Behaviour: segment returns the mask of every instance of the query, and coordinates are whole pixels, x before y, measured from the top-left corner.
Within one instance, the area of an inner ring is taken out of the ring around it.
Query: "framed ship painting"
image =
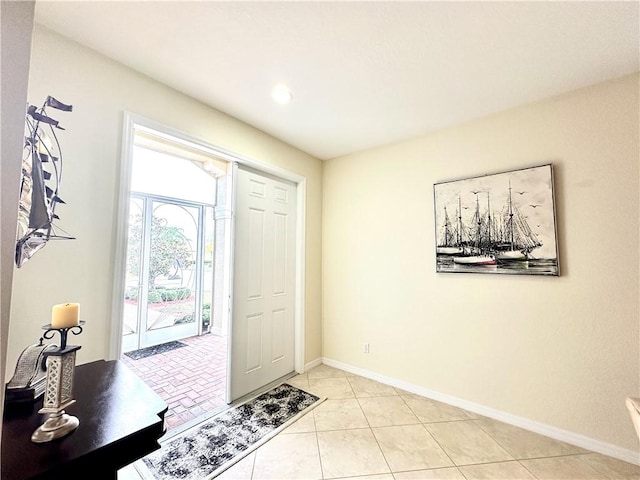
[[[436,272],[544,275],[559,276],[552,164],[547,164],[524,169],[434,184],[434,197],[436,242]]]

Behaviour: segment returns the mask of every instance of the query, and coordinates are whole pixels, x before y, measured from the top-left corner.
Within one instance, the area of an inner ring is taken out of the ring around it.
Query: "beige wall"
[[[637,442],[624,405],[625,396],[639,394],[639,167],[638,76],[634,75],[405,142],[324,162],[323,180],[323,354],[327,358],[627,449],[637,449]],[[559,278],[435,273],[433,183],[536,165],[550,162],[554,165],[561,274]],[[362,343],[370,343],[371,354],[362,354]]]
[[[307,178],[306,278],[306,362],[321,356],[321,264],[321,162],[243,123],[198,102],[43,28],[37,26],[34,38],[28,100],[39,105],[48,94],[74,106],[73,113],[56,113],[66,131],[59,134],[65,161],[61,195],[68,204],[59,208],[60,225],[78,240],[51,242],[23,267],[15,271],[7,367],[12,370],[20,350],[40,337],[42,325],[50,321],[51,305],[61,302],[76,301],[81,303],[81,316],[88,323],[77,343],[83,346],[79,353],[79,363],[105,358],[108,354],[115,233],[115,216],[118,186],[123,114],[125,110],[139,114],[217,146],[297,173]]]
[[[623,405],[624,396],[639,393],[639,267],[638,76],[628,77],[399,144],[329,161],[325,164],[261,132],[44,29],[38,27],[34,40],[28,101],[39,104],[48,93],[75,105],[74,113],[58,115],[67,130],[60,135],[66,159],[62,195],[69,204],[60,208],[61,226],[79,238],[74,241],[51,243],[15,274],[8,361],[11,367],[23,347],[39,338],[41,325],[49,321],[51,304],[79,300],[87,327],[81,338],[80,363],[106,357],[108,349],[116,198],[123,110],[132,111],[216,145],[307,176],[306,361],[326,357],[626,448],[638,445]],[[441,181],[546,163],[554,163],[562,274],[560,278],[435,274],[432,183]],[[321,221],[323,209],[323,277],[324,299],[321,303]],[[364,342],[371,343],[371,354],[361,354]]]
[[[24,117],[25,113],[31,44],[34,21],[34,12],[35,2],[30,1],[18,2],[1,1],[0,6],[1,32],[0,39],[1,46],[0,119],[1,128],[0,173],[1,190],[0,201],[0,217],[2,228],[0,239],[0,387],[5,384],[5,368],[9,326],[17,217],[21,164],[16,160],[21,158],[24,132]],[[4,404],[4,388],[0,388],[0,416],[2,415]]]

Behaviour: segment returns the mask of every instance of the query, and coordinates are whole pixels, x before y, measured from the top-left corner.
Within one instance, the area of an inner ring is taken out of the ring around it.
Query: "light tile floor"
[[[430,479],[473,480],[479,479],[502,480],[538,479],[613,480],[640,479],[640,467],[598,454],[453,407],[326,366],[322,365],[289,380],[291,384],[329,398],[325,402],[219,476],[219,480],[317,479],[390,480]]]

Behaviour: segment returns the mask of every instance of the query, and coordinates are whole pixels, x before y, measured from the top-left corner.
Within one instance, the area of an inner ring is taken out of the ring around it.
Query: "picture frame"
[[[537,166],[434,184],[434,200],[436,272],[458,273],[509,274],[559,276],[559,267],[553,172],[551,163]]]

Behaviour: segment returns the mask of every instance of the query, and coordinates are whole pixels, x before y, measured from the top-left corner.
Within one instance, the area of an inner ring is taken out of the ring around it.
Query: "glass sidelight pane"
[[[148,331],[195,322],[197,307],[196,294],[198,286],[198,269],[197,264],[199,213],[199,208],[195,207],[157,201],[153,201],[150,223],[150,235],[148,265],[148,285],[146,327]]]
[[[204,220],[205,225],[204,232],[204,254],[203,277],[203,285],[202,332],[207,332],[211,331],[212,319],[213,292],[214,278],[214,259],[215,247],[214,236],[215,228],[214,207],[205,207]]]
[[[123,321],[123,335],[128,335],[138,333],[138,310],[139,298],[141,294],[142,275],[140,267],[142,260],[143,215],[144,202],[141,198],[130,198],[129,215],[127,253],[127,265],[125,281]]]

